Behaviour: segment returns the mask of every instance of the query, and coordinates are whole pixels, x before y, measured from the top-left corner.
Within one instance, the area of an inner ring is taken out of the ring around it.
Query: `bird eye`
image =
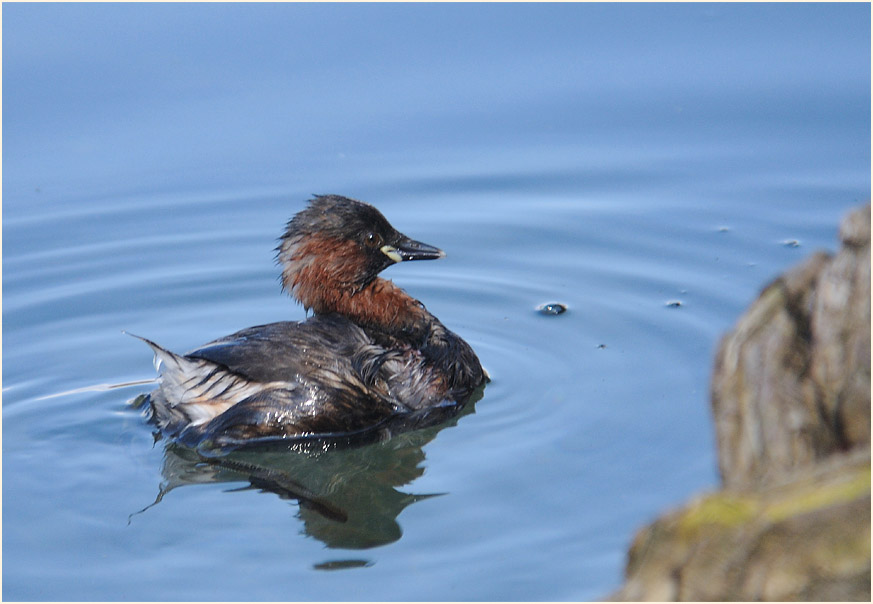
[[[380,235],[376,233],[368,232],[365,239],[367,245],[374,248],[381,247],[383,241]]]

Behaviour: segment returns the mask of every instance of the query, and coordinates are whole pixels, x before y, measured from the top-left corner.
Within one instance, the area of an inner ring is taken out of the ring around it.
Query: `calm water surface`
[[[718,484],[707,396],[711,359],[717,340],[767,281],[817,248],[835,249],[839,217],[870,196],[870,9],[868,5],[5,5],[3,16],[3,595],[4,599],[410,600],[599,599],[618,586],[633,532],[664,510]],[[131,401],[151,384],[103,391],[92,387],[153,378],[150,350],[122,329],[182,351],[246,326],[304,317],[303,309],[281,294],[272,252],[284,224],[313,193],[340,193],[372,202],[404,233],[447,250],[444,261],[394,266],[385,272],[473,345],[493,377],[482,398],[455,422],[348,450],[264,451],[213,464],[155,437]],[[567,305],[567,312],[547,317],[535,309],[552,301]]]

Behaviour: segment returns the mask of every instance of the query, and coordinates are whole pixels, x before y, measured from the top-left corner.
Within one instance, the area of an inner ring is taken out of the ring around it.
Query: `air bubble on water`
[[[551,303],[546,303],[541,305],[537,308],[537,312],[543,315],[552,316],[558,315],[562,314],[567,311],[568,307],[562,303],[555,302]]]

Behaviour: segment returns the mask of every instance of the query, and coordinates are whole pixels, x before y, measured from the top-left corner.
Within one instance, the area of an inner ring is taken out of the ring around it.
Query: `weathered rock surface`
[[[819,252],[769,285],[721,343],[716,358],[711,394],[723,488],[663,517],[638,533],[630,550],[625,585],[611,597],[620,600],[871,600],[870,368],[870,205],[849,214],[840,228],[841,249],[835,256]]]
[[[626,583],[613,599],[634,601],[725,601],[794,600],[825,601],[870,600],[870,458],[863,450],[833,464],[825,462],[801,479],[759,491],[726,490],[698,498],[681,510],[666,515],[639,533],[630,549]]]
[[[769,285],[733,330],[723,338],[716,357],[712,386],[712,405],[717,434],[720,471],[726,487],[762,485],[793,470],[810,465],[834,453],[870,444],[870,206],[849,214],[841,228],[842,247],[835,257],[819,252]]]

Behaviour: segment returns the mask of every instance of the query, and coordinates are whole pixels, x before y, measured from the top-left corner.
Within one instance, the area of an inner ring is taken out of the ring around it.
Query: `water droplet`
[[[568,307],[564,304],[555,302],[553,303],[549,303],[543,304],[537,307],[537,311],[541,314],[550,316],[555,315],[559,315],[567,311]]]

